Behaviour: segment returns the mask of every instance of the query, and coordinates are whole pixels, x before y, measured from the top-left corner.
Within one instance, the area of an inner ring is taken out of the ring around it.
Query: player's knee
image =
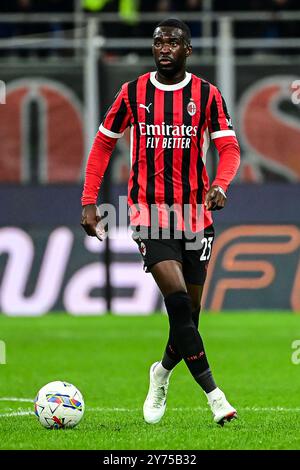
[[[179,342],[177,341],[184,342],[189,343],[191,338],[193,338],[195,334],[195,327],[194,322],[190,321],[188,322],[182,323],[177,325],[177,326],[174,330],[174,335],[176,342],[177,343]]]
[[[176,336],[179,331],[184,327],[193,327],[192,312],[192,306],[190,297],[187,293],[182,291],[178,291],[169,295],[165,297],[165,303],[169,318],[170,327]]]
[[[173,316],[174,315],[179,314],[184,315],[186,312],[191,313],[192,311],[191,297],[185,292],[183,291],[178,291],[167,295],[164,299],[168,314]]]

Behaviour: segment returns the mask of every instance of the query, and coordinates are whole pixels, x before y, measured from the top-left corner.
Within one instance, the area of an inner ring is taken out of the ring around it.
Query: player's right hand
[[[104,238],[105,234],[105,230],[101,222],[101,219],[98,210],[97,206],[94,204],[89,204],[83,207],[81,221],[81,225],[85,231],[89,236],[93,236],[97,237],[101,242]]]

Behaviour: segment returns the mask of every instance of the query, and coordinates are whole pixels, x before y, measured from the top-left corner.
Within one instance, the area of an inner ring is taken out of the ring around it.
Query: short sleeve
[[[99,128],[99,131],[105,135],[112,138],[118,138],[122,137],[126,128],[129,125],[130,117],[127,105],[126,106],[125,96],[127,84],[124,84],[120,90],[117,94],[113,103],[107,111]]]
[[[217,87],[213,87],[213,95],[208,110],[208,126],[210,134],[211,139],[213,140],[217,138],[231,136],[235,136],[235,132],[233,128],[232,121],[227,109],[225,101]]]

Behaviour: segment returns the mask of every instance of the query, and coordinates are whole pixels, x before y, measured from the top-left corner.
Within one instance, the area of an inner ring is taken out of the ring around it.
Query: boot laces
[[[165,385],[162,385],[155,387],[153,391],[153,407],[155,408],[159,408],[162,406],[166,396],[166,387]]]

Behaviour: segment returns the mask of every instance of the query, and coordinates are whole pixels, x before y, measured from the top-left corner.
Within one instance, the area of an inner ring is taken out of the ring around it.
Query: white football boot
[[[159,422],[163,416],[165,412],[166,408],[166,402],[170,374],[166,381],[159,381],[155,379],[154,374],[154,368],[160,362],[155,362],[150,368],[150,383],[148,393],[145,401],[143,407],[143,413],[145,421],[149,424],[155,424]]]
[[[220,389],[216,389],[208,395],[208,403],[210,407],[213,414],[214,420],[218,424],[223,426],[225,423],[237,418],[237,411],[229,403],[226,398],[224,393]]]

